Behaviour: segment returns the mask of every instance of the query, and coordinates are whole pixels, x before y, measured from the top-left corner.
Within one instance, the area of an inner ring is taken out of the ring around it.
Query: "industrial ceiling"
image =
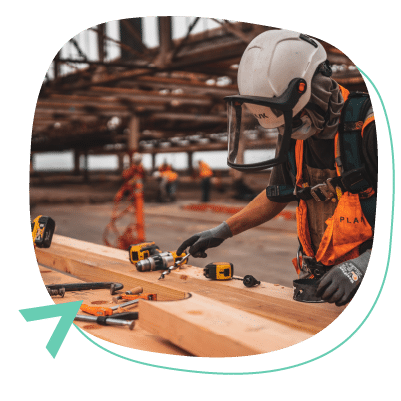
[[[237,93],[236,74],[241,55],[250,41],[264,31],[275,28],[245,23],[215,20],[219,27],[199,33],[192,33],[200,18],[194,18],[188,28],[185,36],[179,39],[172,39],[172,17],[158,17],[157,31],[160,45],[150,48],[144,44],[141,18],[119,20],[120,40],[113,39],[106,34],[105,23],[88,29],[97,36],[97,59],[89,58],[73,37],[69,42],[76,47],[76,57],[62,57],[62,51],[57,54],[42,86],[38,99],[33,125],[31,153],[67,150],[84,153],[110,153],[119,154],[137,151],[144,153],[179,152],[226,149],[226,109],[223,97]],[[319,39],[325,48],[334,71],[333,79],[350,90],[367,90],[362,77],[350,60],[339,50]],[[120,47],[120,57],[107,61],[105,49],[109,41]],[[61,74],[64,65],[72,67],[70,73]]]

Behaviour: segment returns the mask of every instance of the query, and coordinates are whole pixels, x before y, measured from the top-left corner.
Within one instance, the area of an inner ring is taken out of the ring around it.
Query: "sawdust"
[[[188,278],[188,276],[186,275],[180,275],[180,279],[185,280],[189,279]]]
[[[203,313],[202,311],[196,310],[192,310],[187,312],[188,314],[197,315],[202,315]]]
[[[98,305],[104,304],[108,303],[108,301],[104,301],[101,300],[97,301],[92,301],[91,304]]]
[[[98,329],[102,327],[98,325],[86,325],[82,327],[84,328],[83,329],[87,330],[94,329]]]

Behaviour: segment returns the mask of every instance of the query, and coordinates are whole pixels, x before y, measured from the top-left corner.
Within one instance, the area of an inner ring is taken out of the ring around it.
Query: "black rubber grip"
[[[129,320],[137,320],[138,318],[138,312],[124,312],[120,313],[114,314],[110,316],[102,316],[102,317],[107,319],[108,318],[118,319]]]

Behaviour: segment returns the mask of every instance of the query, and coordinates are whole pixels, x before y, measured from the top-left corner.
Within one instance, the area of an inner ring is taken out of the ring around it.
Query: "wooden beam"
[[[159,336],[151,334],[140,327],[139,321],[137,321],[134,330],[132,331],[125,327],[117,326],[105,326],[87,322],[74,321],[74,324],[92,335],[106,341],[126,347],[147,351],[176,355],[192,355],[187,352],[177,347]],[[116,305],[112,301],[112,297],[109,290],[101,290],[71,291],[66,292],[63,298],[58,296],[52,297],[53,303],[58,304],[83,300],[85,304],[99,306],[111,307]],[[79,283],[84,281],[78,279],[49,268],[39,265],[40,272],[45,285],[58,284]],[[80,311],[77,314],[86,315],[84,312]],[[133,308],[132,311],[136,311],[140,308]],[[130,289],[125,286],[124,291]]]
[[[131,270],[136,268],[129,262],[125,262],[104,256],[113,248],[101,247],[105,248],[103,254],[93,253],[96,248],[93,244],[87,243],[81,244],[81,246],[89,245],[88,249],[92,250],[92,252],[83,252],[81,247],[68,246],[57,244],[57,236],[54,236],[51,247],[47,249],[36,248],[35,252],[37,257],[38,263],[72,275],[84,281],[90,282],[105,281],[119,282],[129,288],[140,286],[144,289],[144,292],[157,293],[160,300],[172,300],[183,299],[187,297],[186,291],[177,290],[148,281],[145,277],[141,278],[137,275],[131,275]],[[77,240],[66,238],[68,244],[73,245],[77,243]],[[124,252],[127,258],[128,252]]]
[[[129,124],[128,143],[128,150],[130,153],[138,150],[139,149],[140,129],[140,119],[137,115],[133,115],[130,120]]]
[[[169,55],[172,48],[172,32],[171,17],[157,17],[158,21],[159,31],[159,44],[160,42],[159,50],[159,54],[153,63],[159,67],[163,67],[169,63]]]
[[[138,272],[128,260],[128,252],[65,237],[54,235],[51,247],[47,249],[36,248],[36,255],[39,263],[72,274],[85,281],[115,281],[120,282],[129,287],[142,286],[145,292],[156,292],[161,300],[174,300],[186,298],[188,292],[208,297],[236,308],[311,334],[316,334],[334,321],[345,308],[326,303],[312,304],[303,303],[294,301],[292,297],[293,289],[263,282],[259,287],[251,288],[246,288],[237,279],[222,283],[203,278],[202,269],[187,265],[179,271],[174,271],[162,281],[158,279],[160,275],[160,271],[148,272]]]
[[[192,298],[179,301],[169,302],[156,302],[140,301],[140,325],[144,330],[168,340],[179,347],[197,356],[206,357],[233,357],[260,354],[278,350],[298,343],[311,337],[311,335],[293,328],[245,312],[241,312],[237,309],[219,302],[193,293]]]

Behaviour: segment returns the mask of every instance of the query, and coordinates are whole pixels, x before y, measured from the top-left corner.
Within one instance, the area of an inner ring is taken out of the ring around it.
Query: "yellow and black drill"
[[[55,231],[55,222],[52,218],[47,216],[39,215],[31,222],[31,226],[32,236],[34,247],[43,248],[49,248],[51,244],[54,231]]]
[[[178,266],[181,262],[185,262],[188,258],[189,255],[185,252],[178,256],[174,250],[170,252],[161,252],[155,255],[149,256],[148,258],[141,260],[136,263],[136,270],[143,272],[147,271],[164,270],[176,265]]]
[[[157,255],[161,253],[161,251],[159,247],[154,243],[156,242],[145,242],[147,243],[142,243],[131,245],[130,244],[129,251],[129,258],[131,263],[135,264],[148,258],[151,256]]]

